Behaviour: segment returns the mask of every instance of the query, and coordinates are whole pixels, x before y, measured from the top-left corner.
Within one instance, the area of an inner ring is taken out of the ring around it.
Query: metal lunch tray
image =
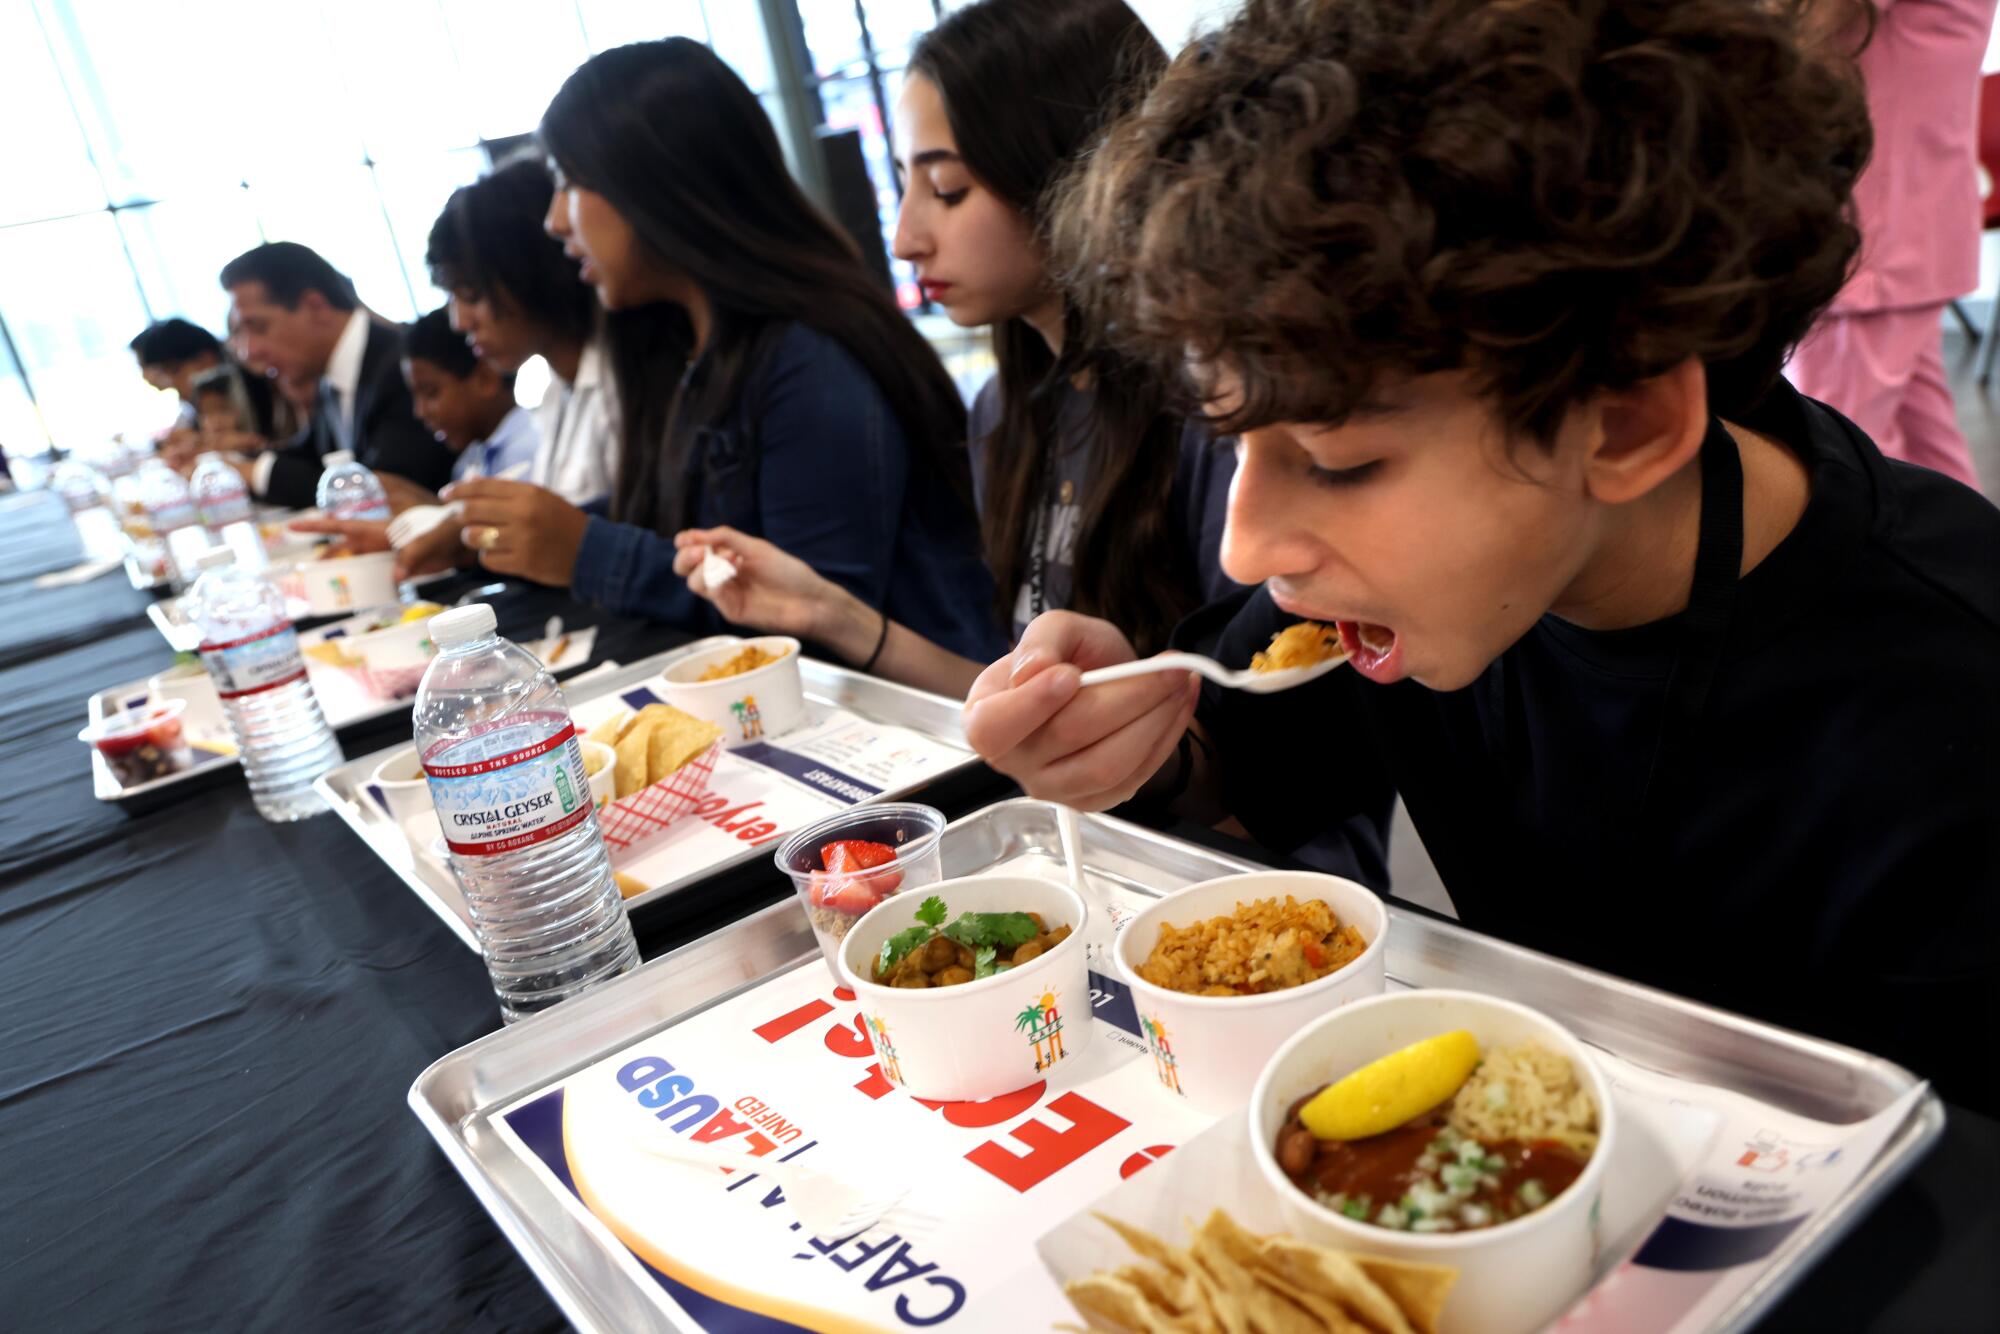
[[[199,780],[212,780],[233,771],[239,764],[233,748],[227,754],[208,751],[196,745],[197,759],[188,769],[127,787],[120,786],[105,760],[93,748],[91,754],[94,794],[98,800],[136,809],[148,808],[179,795],[178,790]],[[149,678],[93,692],[87,703],[87,717],[92,724],[127,708],[143,705],[150,697]],[[413,697],[382,701],[365,708],[336,715],[329,709],[327,717],[336,734],[412,708]],[[161,611],[162,602],[149,605],[148,612],[163,635],[168,634],[169,614]],[[558,678],[585,666],[587,659],[581,659],[553,669]],[[302,642],[314,642],[315,628],[300,631]]]
[[[471,950],[480,949],[463,898],[449,871],[415,855],[401,829],[366,789],[374,771],[401,744],[351,761],[320,779],[317,785],[335,811]],[[799,661],[808,704],[836,707],[875,721],[896,724],[965,749],[960,703],[804,656]],[[623,691],[656,678],[679,659],[722,645],[740,642],[736,636],[709,637],[581,683],[566,692],[572,705]],[[755,862],[768,862],[772,848],[747,846],[727,858],[690,867],[685,873],[625,900],[628,912],[643,911],[694,885]],[[919,784],[889,789],[870,800],[897,801],[977,764],[976,757],[967,749],[963,761]]]
[[[571,1322],[585,1332],[700,1329],[668,1320],[572,1210],[502,1139],[492,1124],[499,1110],[786,970],[820,961],[818,946],[797,903],[787,900],[672,952],[600,989],[467,1045],[435,1062],[411,1085],[409,1105]],[[1919,1082],[1900,1066],[1850,1048],[1777,1028],[1487,937],[1424,913],[1391,906],[1386,964],[1389,978],[1418,987],[1457,986],[1503,995],[1561,1017],[1578,1037],[1642,1066],[1738,1092],[1832,1122],[1856,1121],[1886,1107]],[[1943,1130],[1944,1110],[1928,1091],[1861,1177],[1772,1254],[1761,1277],[1717,1323],[1725,1331],[1750,1327],[1908,1171]],[[1086,874],[1109,886],[1155,896],[1220,875],[1265,868],[1109,817],[1080,815]],[[998,803],[950,824],[941,843],[947,878],[1030,864],[1041,873],[1061,876],[1064,863],[1054,805],[1025,798]]]

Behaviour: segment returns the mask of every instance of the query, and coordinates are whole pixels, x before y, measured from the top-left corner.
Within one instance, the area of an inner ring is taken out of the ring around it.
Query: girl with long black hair
[[[952,14],[917,43],[897,110],[896,147],[905,187],[896,252],[914,265],[928,295],[960,326],[992,325],[997,372],[973,405],[971,432],[986,559],[997,578],[997,610],[1017,634],[1042,611],[1068,607],[1109,618],[1147,649],[1159,648],[1182,616],[1235,587],[1221,573],[1217,554],[1233,457],[1200,427],[1169,410],[1160,380],[1089,343],[1050,271],[1042,236],[1046,207],[1057,181],[1114,114],[1165,69],[1166,55],[1122,0],[982,0]],[[881,628],[875,616],[772,543],[705,529],[681,534],[681,572],[732,621],[808,636],[859,663],[881,642],[878,673],[960,696],[985,664],[954,654],[910,627]],[[711,590],[699,574],[702,550],[717,549],[739,567],[737,577]]]
[[[871,609],[963,654],[986,655],[1005,643],[991,612],[991,582],[973,538],[963,410],[944,367],[834,223],[808,200],[787,172],[775,134],[751,90],[704,45],[678,38],[611,49],[579,66],[552,101],[539,132],[557,176],[547,221],[599,295],[619,421],[615,485],[605,513],[589,513],[536,486],[482,479],[450,489],[464,504],[462,537],[489,569],[571,588],[583,600],[702,631],[721,619],[674,574],[671,534],[690,525],[725,526],[769,538]]]

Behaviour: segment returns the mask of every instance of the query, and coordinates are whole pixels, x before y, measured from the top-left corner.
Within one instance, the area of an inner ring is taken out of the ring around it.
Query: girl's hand
[[[501,574],[516,575],[548,586],[567,587],[572,581],[575,565],[590,516],[555,493],[529,483],[480,478],[470,479],[445,488],[444,499],[464,502],[459,538],[485,568]]]

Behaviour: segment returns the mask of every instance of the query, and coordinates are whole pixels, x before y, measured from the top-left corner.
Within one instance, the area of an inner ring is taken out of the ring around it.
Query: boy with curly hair
[[[988,760],[1038,795],[1100,809],[1146,791],[1190,815],[1237,818],[1266,845],[1285,850],[1396,787],[1466,924],[1613,972],[1895,1056],[1967,1101],[1993,1102],[1993,1064],[1953,1034],[1994,1019],[2000,872],[2000,512],[1955,481],[1884,458],[1857,428],[1778,377],[1785,355],[1840,287],[1857,245],[1848,202],[1870,135],[1850,62],[1816,39],[1804,5],[1742,0],[1249,0],[1237,18],[1181,55],[1145,103],[1115,126],[1067,197],[1057,238],[1080,301],[1110,338],[1161,368],[1182,371],[1218,429],[1240,436],[1223,565],[1255,592],[1197,615],[1177,637],[1239,666],[1296,620],[1337,624],[1352,666],[1288,693],[1250,697],[1168,672],[1080,690],[1079,672],[1133,656],[1109,624],[1065,614],[1042,618],[969,696],[967,734]]]

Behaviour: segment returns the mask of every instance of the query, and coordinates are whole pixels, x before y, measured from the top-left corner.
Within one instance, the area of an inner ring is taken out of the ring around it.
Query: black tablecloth
[[[0,1328],[11,1330],[542,1330],[562,1327],[556,1310],[404,1105],[407,1086],[430,1061],[498,1026],[482,965],[331,816],[279,828],[256,817],[238,778],[134,818],[94,801],[84,748],[75,741],[88,691],[148,676],[170,656],[115,576],[49,598],[0,583],[0,1210]],[[1956,1110],[1944,1144],[1778,1313],[1773,1328],[1949,1331],[2000,1328],[1993,1257],[2000,1256],[2000,1126]],[[591,617],[548,592],[525,590],[494,599],[507,633],[532,636],[552,610],[579,626]],[[631,661],[674,640],[662,631],[611,620],[600,631],[597,653]],[[711,926],[726,909],[716,905],[702,921],[649,918],[640,935],[649,956]],[[407,738],[405,716],[345,738],[351,756]]]

